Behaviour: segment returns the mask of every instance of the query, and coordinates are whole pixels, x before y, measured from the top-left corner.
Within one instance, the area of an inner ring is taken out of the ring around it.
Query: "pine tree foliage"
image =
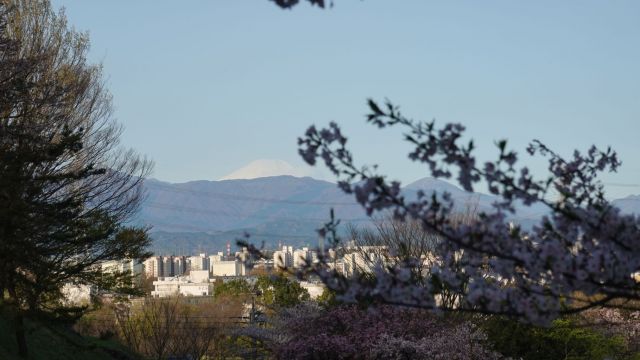
[[[89,44],[87,35],[70,29],[63,12],[55,13],[47,0],[17,0],[0,3],[0,289],[6,302],[19,313],[31,316],[46,314],[58,316],[69,313],[60,305],[61,286],[66,283],[95,285],[102,289],[130,290],[130,273],[103,274],[99,266],[102,261],[116,259],[139,259],[147,256],[148,237],[145,230],[124,226],[143,198],[141,184],[152,163],[130,150],[125,150],[117,143],[123,128],[112,118],[112,99],[105,86],[100,66],[88,63],[86,57]]]

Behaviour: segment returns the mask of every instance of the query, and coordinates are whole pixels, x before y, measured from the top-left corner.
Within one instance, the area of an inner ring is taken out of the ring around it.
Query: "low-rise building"
[[[315,299],[319,297],[324,291],[325,287],[325,285],[320,282],[300,281],[299,283],[301,287],[305,289],[309,293],[310,299]]]
[[[213,295],[213,284],[210,280],[210,275],[208,270],[193,270],[186,276],[180,276],[161,278],[153,282],[154,290],[150,293],[154,297],[167,297],[180,295],[185,296],[209,296]]]
[[[238,260],[231,260],[227,261],[223,260],[221,261],[217,261],[210,264],[210,269],[212,276],[242,276],[246,275],[246,267],[244,263]]]

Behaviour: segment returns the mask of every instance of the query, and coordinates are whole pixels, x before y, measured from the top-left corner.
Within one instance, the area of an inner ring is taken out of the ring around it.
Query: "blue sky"
[[[333,9],[321,10],[303,4],[290,11],[281,10],[267,0],[223,1],[118,1],[53,0],[54,7],[65,7],[70,24],[91,35],[90,60],[103,63],[109,89],[113,93],[117,119],[125,125],[123,144],[149,156],[156,162],[154,177],[173,182],[200,179],[217,179],[256,159],[275,158],[302,166],[297,154],[296,140],[310,124],[324,125],[333,120],[342,125],[358,162],[379,164],[382,171],[406,183],[428,175],[427,170],[406,160],[409,148],[398,131],[378,130],[364,122],[366,98],[392,99],[410,118],[463,123],[478,146],[478,157],[483,161],[495,157],[494,140],[507,138],[535,173],[545,174],[544,163],[524,155],[527,142],[537,138],[564,154],[593,145],[616,148],[624,164],[618,173],[604,176],[610,198],[640,193],[640,1],[545,1],[529,2],[503,1],[430,1],[336,0]]]

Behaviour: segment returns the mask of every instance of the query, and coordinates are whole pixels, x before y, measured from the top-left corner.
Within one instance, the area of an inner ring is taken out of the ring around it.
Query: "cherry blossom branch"
[[[638,286],[633,276],[640,268],[638,241],[640,227],[637,216],[622,214],[606,201],[602,184],[596,178],[602,171],[616,171],[620,163],[612,149],[601,151],[592,146],[585,155],[576,151],[571,159],[566,160],[536,139],[527,148],[528,154],[548,157],[550,175],[546,179],[535,180],[526,167],[515,169],[518,158],[516,152],[507,149],[505,140],[496,142],[499,152],[497,161],[476,166],[473,141],[460,145],[465,128],[459,124],[447,124],[438,129],[433,122],[417,122],[404,117],[396,106],[387,101],[382,107],[370,99],[367,121],[380,128],[402,126],[408,129],[403,138],[415,147],[408,155],[411,160],[426,164],[434,177],[450,179],[457,169],[457,181],[465,191],[473,191],[474,185],[482,181],[486,182],[489,192],[497,197],[492,210],[480,212],[476,221],[467,225],[455,225],[449,220],[454,212],[454,204],[449,193],[427,195],[419,190],[416,201],[408,201],[401,192],[399,182],[387,182],[386,177],[375,173],[376,167],[357,167],[346,145],[347,140],[336,123],[319,130],[313,126],[298,140],[300,156],[309,164],[314,166],[319,158],[338,179],[338,186],[348,194],[353,194],[369,215],[381,211],[391,210],[396,220],[404,220],[408,216],[421,222],[425,231],[433,232],[443,239],[439,248],[440,264],[434,266],[432,282],[418,286],[398,278],[403,272],[401,266],[376,272],[374,285],[348,280],[349,288],[343,289],[343,297],[348,300],[371,296],[383,299],[389,303],[406,303],[430,306],[436,305],[434,280],[464,294],[465,306],[481,312],[506,313],[536,322],[547,322],[562,312],[581,311],[592,306],[607,305],[613,299],[638,298]],[[545,205],[550,212],[528,232],[510,223],[508,216],[515,214],[518,202],[528,206],[538,203]],[[587,295],[603,294],[607,300],[600,300],[569,310],[575,292]],[[551,188],[561,197],[553,201],[547,199]],[[330,283],[332,274],[327,273],[323,279]]]

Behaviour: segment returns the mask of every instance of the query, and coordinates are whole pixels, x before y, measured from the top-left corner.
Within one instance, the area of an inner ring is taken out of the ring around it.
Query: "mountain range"
[[[301,245],[315,245],[317,241],[315,230],[328,220],[330,209],[334,209],[336,217],[341,220],[343,230],[346,224],[357,226],[369,226],[370,220],[352,196],[344,194],[334,183],[311,178],[284,175],[249,179],[237,179],[214,181],[194,181],[182,183],[170,183],[148,178],[144,184],[147,194],[135,223],[151,227],[151,235],[154,241],[152,249],[157,253],[193,253],[198,251],[215,252],[225,250],[227,242],[234,245],[237,239],[249,234],[253,243],[264,242],[266,247],[275,248],[278,244]],[[448,191],[461,210],[468,206],[483,210],[488,209],[496,197],[479,193],[469,193],[447,182],[432,178],[425,178],[404,186],[402,190],[407,198],[415,197],[418,189],[429,193]],[[519,206],[517,217],[513,219],[526,226],[533,224],[546,212],[545,208],[540,205],[532,207]],[[612,201],[624,212],[640,213],[640,195]]]

